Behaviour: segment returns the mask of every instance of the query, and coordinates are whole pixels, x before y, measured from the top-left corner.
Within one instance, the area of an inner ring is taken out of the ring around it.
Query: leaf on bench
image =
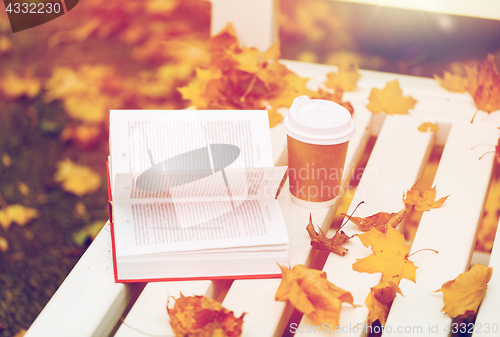
[[[176,336],[180,336],[205,337],[205,336],[236,337],[241,335],[244,313],[238,318],[235,317],[233,312],[226,309],[218,302],[204,296],[191,296],[187,297],[181,294],[180,297],[175,300],[175,304],[173,308],[169,308],[167,303],[167,311],[170,318],[170,323]]]
[[[424,191],[422,196],[420,196],[420,193],[417,187],[417,183],[415,183],[407,193],[403,195],[403,200],[406,206],[415,206],[415,211],[428,211],[433,208],[440,208],[449,196],[443,197],[438,200],[434,200],[436,196],[436,186],[428,190]]]
[[[443,295],[444,306],[442,310],[447,313],[450,317],[454,318],[460,316],[467,316],[471,314],[475,314],[486,293],[487,288],[487,284],[491,279],[493,268],[480,264],[475,264],[470,270],[459,275],[453,280],[444,283],[440,289],[435,292],[441,291]]]
[[[334,326],[338,326],[339,317],[343,302],[348,303],[354,306],[352,294],[336,286],[327,280],[326,272],[308,268],[302,265],[297,265],[291,270],[286,267],[280,266],[282,273],[282,279],[275,295],[275,301],[289,301],[295,308],[303,313],[315,322],[328,323]]]

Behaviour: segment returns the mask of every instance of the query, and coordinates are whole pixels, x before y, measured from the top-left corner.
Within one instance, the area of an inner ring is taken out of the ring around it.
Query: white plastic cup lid
[[[322,145],[331,145],[343,143],[351,139],[355,133],[354,123],[348,110],[335,102],[321,99],[311,99],[307,96],[303,95],[295,98],[284,121],[284,128],[286,133],[293,138],[306,143]]]

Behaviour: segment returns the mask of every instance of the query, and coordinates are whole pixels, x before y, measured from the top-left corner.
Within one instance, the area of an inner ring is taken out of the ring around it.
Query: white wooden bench
[[[358,164],[370,135],[377,139],[349,210],[349,214],[361,200],[365,203],[356,212],[356,216],[367,216],[380,211],[397,212],[403,207],[401,197],[421,176],[434,145],[445,145],[433,183],[439,196],[451,195],[443,206],[422,216],[411,251],[426,248],[436,249],[440,253],[422,252],[411,257],[417,266],[416,283],[402,279],[400,284],[404,297],[398,295],[392,306],[386,326],[392,329],[390,336],[449,336],[445,328],[453,321],[441,312],[443,305],[442,293],[433,293],[445,282],[454,278],[469,266],[490,180],[494,157],[490,155],[478,160],[483,153],[492,149],[500,136],[500,114],[479,112],[473,124],[469,122],[476,109],[470,95],[451,93],[441,88],[435,80],[363,70],[357,91],[345,93],[345,97],[354,107],[354,119],[357,131],[349,146],[344,181],[345,185]],[[246,312],[242,336],[280,336],[296,330],[298,335],[315,325],[306,318],[292,316],[293,308],[286,303],[273,301],[280,279],[217,281],[164,282],[144,284],[114,284],[109,226],[106,225],[24,336],[144,336],[139,330],[151,335],[173,336],[166,310],[167,300],[170,296],[189,295],[205,295],[221,301],[223,305],[237,315]],[[248,3],[232,0],[214,0],[214,30],[223,27],[230,11],[238,33],[246,44],[265,49],[273,40],[272,34],[276,10],[276,0],[256,0]],[[290,265],[302,264],[313,266],[317,263],[317,252],[311,249],[305,227],[311,212],[314,223],[327,232],[339,206],[339,201],[328,209],[305,209],[292,202],[286,185],[278,199],[283,212],[290,239]],[[380,281],[380,274],[359,273],[352,270],[352,262],[371,253],[353,238],[346,246],[350,251],[343,257],[330,253],[323,268],[332,283],[353,293],[355,304],[363,304],[370,288]],[[366,108],[371,87],[382,88],[393,79],[398,79],[405,96],[412,95],[418,102],[409,115],[386,116],[382,114],[373,115]],[[500,294],[500,239],[497,237],[490,263],[495,270],[477,319],[482,325],[500,322],[496,302]],[[320,335],[366,336],[367,307],[344,306],[340,318],[341,333],[315,333]],[[281,61],[300,76],[311,78],[310,84],[313,88],[326,79],[326,73],[337,70],[331,66]],[[275,165],[286,165],[286,135],[279,125],[271,130]],[[441,128],[436,134],[420,132],[416,129],[424,121],[436,122]],[[349,222],[343,229],[349,234],[360,232]],[[428,328],[437,324],[439,333],[430,334]],[[482,147],[471,148],[478,144],[491,144],[492,148]],[[248,20],[259,16],[260,24]]]

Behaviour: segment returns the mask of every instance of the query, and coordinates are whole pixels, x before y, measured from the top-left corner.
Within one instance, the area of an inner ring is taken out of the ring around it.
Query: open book
[[[115,282],[124,282],[187,279],[243,278],[260,277],[281,277],[279,265],[288,265],[288,238],[281,210],[276,198],[284,178],[286,167],[273,167],[267,111],[243,111],[225,110],[207,111],[185,110],[166,111],[146,110],[112,110],[110,117],[110,134],[109,183],[112,214],[111,220]]]

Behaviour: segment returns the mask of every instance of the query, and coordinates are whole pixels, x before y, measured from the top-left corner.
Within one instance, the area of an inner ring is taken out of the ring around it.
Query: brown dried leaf
[[[362,218],[363,217],[350,217],[349,220],[359,227],[363,231],[365,232],[375,228],[381,232],[386,233],[388,227],[396,228],[401,222],[409,209],[405,208],[396,213],[392,213],[380,212],[370,216]],[[342,213],[343,217],[347,214]]]
[[[244,313],[238,318],[235,317],[233,312],[226,309],[218,302],[204,296],[192,296],[186,297],[181,293],[179,298],[175,299],[175,303],[173,308],[169,308],[167,303],[167,311],[170,318],[170,324],[176,336],[209,337],[217,336],[224,337],[236,337],[241,335]]]
[[[465,66],[469,85],[467,89],[473,98],[478,109],[488,113],[500,109],[500,77],[495,64],[495,58],[492,54],[488,54],[487,59],[481,65],[478,72],[477,66]]]
[[[332,252],[341,256],[344,256],[348,250],[342,246],[345,243],[351,238],[342,231],[337,231],[335,235],[331,238],[327,238],[323,231],[318,226],[319,233],[315,231],[314,226],[312,222],[312,217],[310,214],[309,224],[305,227],[311,239],[311,246],[319,250],[324,250]]]

